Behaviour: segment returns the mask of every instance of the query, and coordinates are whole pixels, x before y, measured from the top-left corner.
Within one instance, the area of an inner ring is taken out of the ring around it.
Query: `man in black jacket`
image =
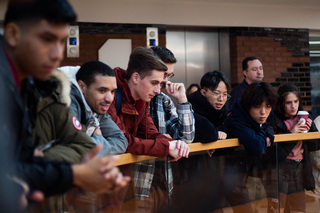
[[[127,184],[129,178],[123,176],[114,165],[115,157],[109,156],[98,158],[93,157],[102,148],[98,146],[82,164],[72,165],[60,162],[53,162],[40,158],[33,158],[33,148],[31,141],[31,124],[32,118],[26,106],[28,92],[33,86],[33,78],[45,81],[60,63],[63,57],[65,42],[68,36],[68,25],[76,20],[76,15],[67,0],[52,0],[48,1],[38,0],[14,0],[9,2],[4,23],[4,38],[0,37],[0,81],[1,89],[0,98],[1,102],[0,117],[0,122],[1,152],[0,170],[10,178],[1,177],[1,188],[6,189],[1,191],[0,208],[6,212],[18,212],[17,203],[22,209],[26,207],[25,197],[28,192],[28,187],[25,187],[24,194],[20,186],[11,180],[20,179],[16,182],[24,182],[32,189],[41,191],[46,195],[62,193],[75,185],[97,193],[111,192]],[[43,199],[43,195],[38,193],[37,201]],[[16,190],[11,191],[7,185],[13,186]],[[10,163],[5,165],[5,160]],[[9,200],[11,203],[5,202]]]
[[[230,93],[231,97],[229,101],[229,109],[231,109],[232,104],[240,97],[243,91],[249,84],[262,82],[264,76],[262,63],[261,62],[258,58],[254,56],[249,56],[251,57],[246,57],[242,62],[242,67],[244,79],[242,83],[236,86]]]

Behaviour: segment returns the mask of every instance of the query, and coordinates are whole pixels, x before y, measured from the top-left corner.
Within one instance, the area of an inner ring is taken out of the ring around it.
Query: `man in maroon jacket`
[[[166,65],[156,56],[154,55],[152,51],[141,47],[139,47],[134,50],[130,56],[128,67],[126,71],[119,68],[115,68],[118,88],[121,90],[121,105],[120,109],[116,109],[116,100],[114,100],[108,111],[112,118],[124,133],[129,143],[126,152],[139,155],[147,155],[161,157],[171,156],[175,161],[182,157],[188,157],[189,152],[189,148],[185,142],[178,140],[173,140],[158,132],[148,112],[148,106],[150,101],[155,95],[160,93],[160,83],[163,81],[164,73],[167,69]],[[116,93],[115,99],[119,98]]]
[[[116,74],[118,91],[116,92],[116,96],[108,111],[112,118],[124,133],[128,141],[128,147],[126,152],[139,155],[148,155],[162,158],[168,156],[173,160],[177,160],[183,157],[188,157],[190,149],[185,142],[178,140],[174,140],[158,132],[148,111],[149,102],[155,95],[160,93],[160,84],[163,80],[165,71],[167,71],[166,65],[161,61],[159,57],[155,55],[151,49],[140,47],[134,49],[130,56],[128,67],[126,71],[120,68],[114,68]],[[166,169],[156,168],[155,164],[148,161],[139,163],[133,166],[134,172],[134,183],[136,202],[137,212],[150,212],[161,208],[166,205],[167,197],[167,173]],[[147,199],[144,202],[139,199],[139,194],[146,194]],[[151,184],[157,187],[154,194],[150,188]],[[156,178],[151,178],[156,171],[158,171]]]

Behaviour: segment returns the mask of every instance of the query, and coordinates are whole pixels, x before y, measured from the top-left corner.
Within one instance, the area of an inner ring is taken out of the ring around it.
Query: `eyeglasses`
[[[169,79],[173,77],[174,77],[174,73],[169,74],[165,73],[164,75],[164,79],[168,78]]]
[[[223,94],[216,91],[212,91],[208,89],[207,91],[211,91],[209,92],[211,93],[213,97],[218,98],[216,99],[222,98],[226,100],[229,100],[231,97],[231,95],[227,94]]]

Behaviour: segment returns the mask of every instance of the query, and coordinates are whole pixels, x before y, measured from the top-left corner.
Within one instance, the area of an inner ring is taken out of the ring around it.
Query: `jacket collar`
[[[267,123],[265,123],[261,125],[254,121],[251,117],[248,111],[242,106],[241,99],[239,99],[241,98],[237,99],[233,105],[233,106],[228,117],[230,117],[230,119],[241,120],[242,122],[246,122],[250,124],[250,126],[254,127],[255,128],[265,128]]]
[[[194,111],[199,114],[209,119],[211,123],[215,124],[216,125],[221,125],[222,123],[225,119],[227,115],[226,109],[226,105],[225,104],[221,110],[216,110],[208,101],[205,96],[201,95],[200,89],[195,92],[191,94],[188,96],[188,100],[192,105]]]
[[[98,117],[98,115],[92,111],[90,107],[87,103],[84,96],[76,79],[76,74],[80,68],[80,66],[66,66],[58,68],[58,70],[62,71],[68,78],[72,84],[73,85],[75,85],[72,88],[72,93],[76,95],[77,97],[81,97],[81,99],[84,105],[86,111],[87,117],[95,116]]]
[[[128,102],[133,105],[134,105],[135,109],[138,113],[142,110],[146,103],[142,100],[138,100],[136,101],[133,97],[131,91],[127,82],[125,79],[125,73],[126,71],[118,67],[114,69],[116,75],[117,83],[118,87],[120,87],[122,94],[122,101],[126,101],[128,104]],[[122,111],[126,109],[124,108],[123,107],[124,105],[122,104]]]
[[[70,82],[66,76],[65,75],[65,74],[60,71],[56,71],[51,74],[51,75],[47,81],[35,81],[35,84],[40,96],[41,96],[41,100],[38,105],[37,110],[38,112],[49,105],[56,102],[64,104],[65,106],[69,106],[71,102],[70,93]]]

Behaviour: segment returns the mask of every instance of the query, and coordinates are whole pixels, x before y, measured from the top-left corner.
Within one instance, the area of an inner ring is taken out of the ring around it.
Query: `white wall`
[[[70,0],[79,14],[79,21],[117,23],[145,23],[156,24],[206,26],[248,26],[271,27],[284,27],[299,28],[320,29],[320,0],[305,0],[301,1],[289,0],[276,0],[278,1],[267,0],[259,4],[250,2],[262,2],[257,0],[253,1],[245,0],[249,4],[243,4],[244,0],[225,1],[207,0],[208,1],[191,0],[98,0],[90,1],[86,0]],[[222,2],[237,2],[235,3],[220,3]],[[278,2],[283,2],[283,4],[277,3]]]
[[[246,26],[269,27],[305,28],[314,29],[320,29],[320,0],[89,0],[69,0],[74,7],[79,16],[79,21],[87,22],[124,23],[165,24],[170,25],[205,26]],[[6,0],[0,0],[0,19],[3,19],[4,13],[4,7]]]

